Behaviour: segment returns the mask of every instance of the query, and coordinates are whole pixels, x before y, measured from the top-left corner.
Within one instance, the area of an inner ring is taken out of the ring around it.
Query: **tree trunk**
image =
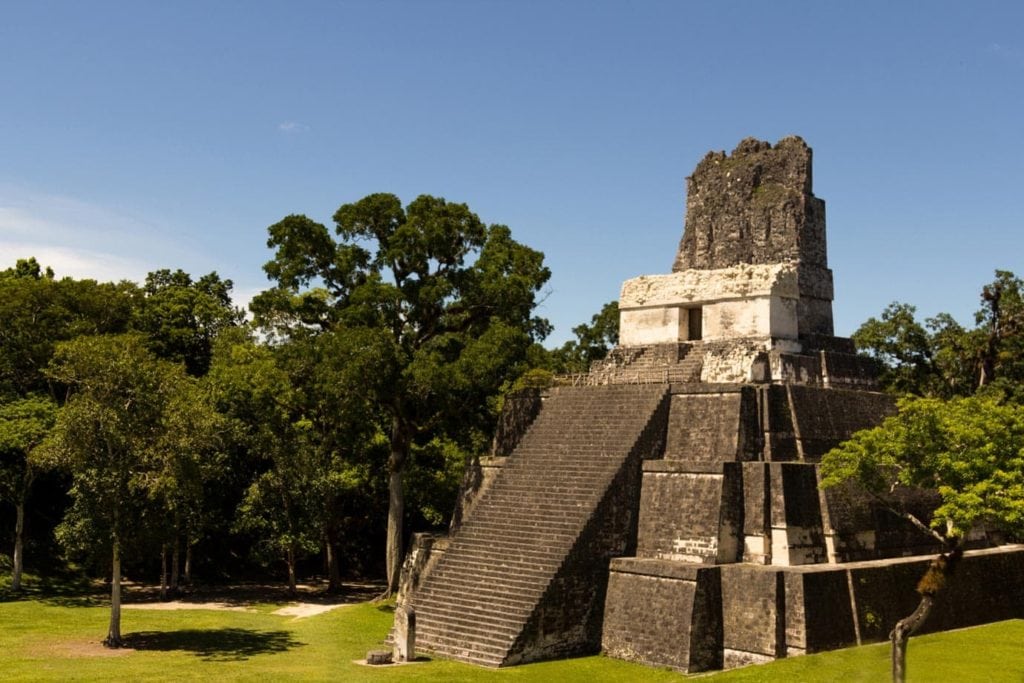
[[[179,589],[180,544],[180,537],[176,534],[174,539],[171,560],[170,583],[170,591],[172,596],[177,596]]]
[[[328,576],[328,592],[337,592],[341,590],[342,585],[339,559],[335,547],[335,534],[332,532],[327,532],[325,542]]]
[[[914,612],[907,617],[897,622],[890,634],[892,675],[893,683],[906,683],[906,652],[909,638],[921,627],[929,615],[934,605],[936,595],[944,589],[957,564],[963,553],[962,547],[958,545],[949,552],[938,556],[930,564],[928,569],[917,586],[917,591],[921,596],[921,600]]]
[[[934,604],[934,598],[926,595],[921,598],[919,605],[911,615],[897,622],[890,635],[892,646],[891,652],[892,668],[892,678],[894,683],[905,683],[906,677],[906,653],[909,637],[915,633],[927,618]]]
[[[187,543],[186,550],[184,568],[184,581],[186,585],[191,585],[192,581],[192,569],[193,549],[191,543]]]
[[[290,596],[295,597],[297,594],[296,577],[295,558],[296,554],[293,546],[289,546],[286,552],[286,559],[288,574],[288,591]]]
[[[388,512],[386,558],[387,584],[386,597],[389,597],[398,591],[401,567],[403,559],[402,552],[404,505],[404,492],[403,485],[405,465],[408,457],[410,442],[409,430],[400,418],[395,417],[392,424],[391,449],[388,465],[389,471],[389,505]]]
[[[12,560],[12,581],[11,586],[13,591],[20,591],[23,569],[23,542],[24,520],[24,502],[23,500],[16,503],[16,517],[15,540],[14,550]]]
[[[113,539],[112,570],[111,593],[111,613],[108,634],[102,645],[111,648],[119,648],[123,644],[120,627],[121,607],[121,566],[119,541],[115,532]]]
[[[24,557],[23,556],[24,520],[25,505],[34,475],[32,467],[26,462],[16,505],[15,543],[12,558],[12,581],[11,586],[13,591],[21,591]]]
[[[160,569],[160,601],[167,601],[167,544],[161,544]]]

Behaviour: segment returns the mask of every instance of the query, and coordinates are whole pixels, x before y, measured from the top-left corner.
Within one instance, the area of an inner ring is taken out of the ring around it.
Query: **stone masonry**
[[[490,667],[602,651],[611,656],[689,672],[729,667],[884,639],[896,620],[914,609],[916,580],[937,548],[933,540],[852,487],[822,490],[818,465],[823,454],[858,430],[872,426],[895,409],[891,398],[877,391],[875,366],[855,354],[851,341],[832,336],[832,275],[826,260],[824,203],[811,192],[811,149],[797,136],[775,144],[746,139],[730,154],[708,153],[689,179],[685,230],[671,274],[637,277],[624,283],[620,300],[620,345],[573,384],[509,400],[492,456],[470,468],[448,540],[420,536],[408,558],[400,604],[415,611],[417,648]],[[952,628],[1024,615],[1024,546],[993,546],[983,535],[976,538],[927,629]],[[936,503],[933,493],[921,491],[906,495],[902,505],[926,517]]]

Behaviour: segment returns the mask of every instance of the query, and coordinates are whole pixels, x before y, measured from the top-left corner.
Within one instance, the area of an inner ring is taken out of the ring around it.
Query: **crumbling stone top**
[[[720,269],[742,264],[766,264],[790,262],[826,267],[825,220],[824,202],[812,194],[812,150],[800,137],[792,136],[780,140],[775,146],[753,138],[744,139],[729,156],[722,152],[709,152],[687,180],[687,196],[684,234],[673,266],[675,272],[690,269]]]

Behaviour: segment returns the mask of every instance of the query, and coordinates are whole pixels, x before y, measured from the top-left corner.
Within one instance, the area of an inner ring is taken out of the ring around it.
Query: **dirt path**
[[[190,609],[211,610],[240,611],[244,612],[253,610],[246,606],[231,604],[224,602],[189,602],[178,600],[165,602],[155,602],[122,604],[122,609],[133,610],[185,610]]]
[[[148,586],[141,589],[133,589],[134,597],[140,601],[132,600],[121,605],[125,609],[178,610],[194,609],[234,611],[253,611],[253,604],[284,603],[283,607],[275,610],[272,614],[300,619],[319,615],[340,607],[365,601],[378,596],[383,586],[371,583],[346,583],[339,594],[328,594],[321,585],[297,585],[298,600],[292,599],[280,585],[252,584],[230,586],[198,587],[182,598],[169,601],[159,601],[157,588]]]

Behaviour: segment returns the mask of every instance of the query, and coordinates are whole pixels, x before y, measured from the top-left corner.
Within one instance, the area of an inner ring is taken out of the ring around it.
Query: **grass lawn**
[[[648,668],[598,656],[529,665],[494,671],[438,659],[396,667],[370,668],[353,663],[383,640],[391,623],[390,607],[366,602],[346,605],[315,616],[299,618],[271,614],[280,604],[275,601],[255,603],[243,611],[125,609],[121,628],[130,648],[109,651],[98,644],[106,632],[110,612],[100,595],[41,587],[33,591],[28,598],[15,600],[0,592],[0,678],[7,680],[144,680],[207,679],[211,681],[274,680],[402,681],[411,680],[480,681],[680,681],[688,678],[674,672]],[[912,639],[909,650],[909,679],[913,681],[1024,681],[1024,619]],[[772,664],[700,677],[701,681],[885,681],[888,676],[888,647],[884,644],[779,661]]]

